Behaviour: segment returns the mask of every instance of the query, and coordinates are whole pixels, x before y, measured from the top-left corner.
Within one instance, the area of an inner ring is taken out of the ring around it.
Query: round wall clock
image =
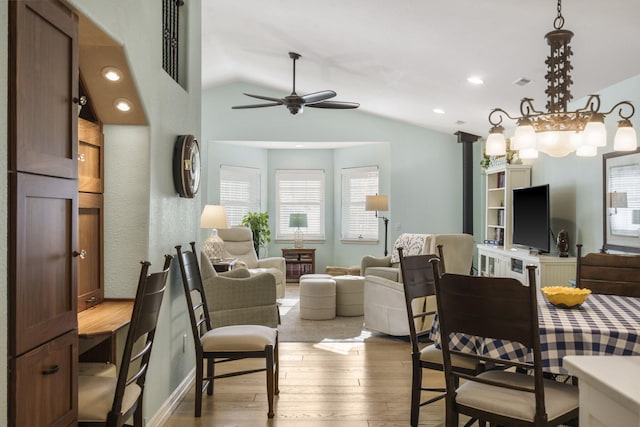
[[[198,143],[193,135],[179,135],[174,146],[173,165],[173,173],[175,189],[181,197],[188,198],[194,198],[198,191],[200,182],[200,155]]]

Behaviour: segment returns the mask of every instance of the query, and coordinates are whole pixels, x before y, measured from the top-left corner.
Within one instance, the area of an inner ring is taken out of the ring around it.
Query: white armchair
[[[286,265],[283,257],[273,257],[258,259],[253,245],[252,232],[249,228],[243,227],[234,227],[226,229],[218,229],[218,234],[224,242],[224,258],[237,258],[236,267],[246,267],[252,275],[254,275],[265,272],[271,273],[276,279],[276,286],[277,298],[281,298],[285,296],[286,277]]]
[[[409,332],[402,279],[399,270],[399,257],[396,276],[397,280],[391,280],[394,263],[390,262],[387,267],[369,265],[365,268],[366,263],[363,258],[362,266],[365,277],[364,292],[364,319],[365,327],[372,330],[395,336],[408,336]],[[465,234],[435,234],[423,235],[411,234],[407,236],[400,235],[393,248],[397,255],[397,246],[405,247],[405,256],[425,254],[437,254],[437,245],[443,245],[444,266],[447,273],[470,274],[473,259],[474,241],[473,236]],[[425,303],[427,307],[435,309],[436,304],[435,297],[429,297],[425,300],[414,300],[414,305]],[[416,319],[416,331],[422,331],[432,326],[429,320],[424,322],[420,319]],[[402,238],[412,241],[414,245],[402,245]],[[424,245],[415,245],[416,241],[425,241]],[[425,236],[412,240],[408,236]]]

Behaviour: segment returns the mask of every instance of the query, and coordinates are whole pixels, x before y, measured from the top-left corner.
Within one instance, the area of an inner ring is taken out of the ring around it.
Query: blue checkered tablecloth
[[[543,370],[551,373],[567,375],[567,371],[562,368],[562,358],[567,355],[640,355],[640,298],[635,298],[609,295],[593,294],[577,309],[563,309],[555,307],[546,300],[543,295],[539,293],[538,302],[538,312]],[[473,352],[499,358],[532,361],[527,348],[518,343],[457,334],[451,336],[451,349]],[[430,338],[440,347],[440,332],[439,323],[436,314],[430,332]]]

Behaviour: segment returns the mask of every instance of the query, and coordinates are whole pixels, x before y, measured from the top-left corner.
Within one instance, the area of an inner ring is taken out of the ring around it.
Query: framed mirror
[[[640,148],[631,152],[611,152],[603,155],[603,200],[604,244],[602,248],[627,252],[640,253]]]

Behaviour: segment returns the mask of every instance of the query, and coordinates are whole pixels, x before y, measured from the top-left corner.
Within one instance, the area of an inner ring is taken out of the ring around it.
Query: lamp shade
[[[206,205],[203,210],[201,217],[201,228],[216,229],[228,228],[227,221],[226,212],[224,206],[218,205]]]
[[[368,195],[365,199],[365,211],[388,211],[388,195]]]
[[[303,213],[291,213],[289,219],[289,227],[293,228],[296,227],[296,228],[303,227],[308,227],[307,216],[307,214]]]

